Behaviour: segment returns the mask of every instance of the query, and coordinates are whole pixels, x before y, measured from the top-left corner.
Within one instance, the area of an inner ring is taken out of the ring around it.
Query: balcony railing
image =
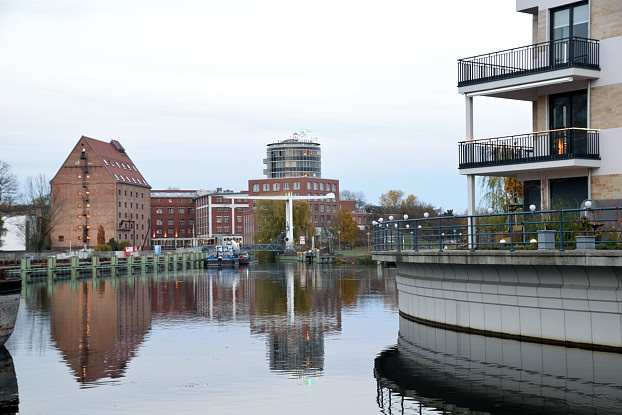
[[[464,169],[524,163],[572,159],[591,159],[596,160],[600,159],[599,148],[599,131],[591,129],[572,128],[531,133],[529,134],[465,141],[459,142],[459,168]]]
[[[574,37],[544,42],[530,45],[476,56],[458,60],[458,87],[480,83],[529,75],[535,73],[557,70],[572,67],[578,67],[599,70],[599,41],[585,38]]]

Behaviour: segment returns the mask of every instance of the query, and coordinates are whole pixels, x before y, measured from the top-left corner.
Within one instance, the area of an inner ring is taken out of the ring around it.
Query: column
[[[212,196],[210,195],[207,196],[208,206],[208,236],[211,237],[213,233],[212,230]]]
[[[286,245],[286,251],[290,251],[294,250],[294,234],[293,211],[293,200],[290,196],[286,202],[286,236],[287,240]]]
[[[468,202],[467,211],[469,216],[467,221],[468,231],[468,245],[469,249],[475,249],[475,236],[474,221],[471,216],[475,214],[475,175],[467,175],[467,194]],[[469,96],[465,96],[465,106],[466,118],[465,123],[466,127],[465,136],[466,140],[473,140],[474,136],[473,117],[473,97]]]
[[[235,199],[231,199],[231,235],[235,235]]]

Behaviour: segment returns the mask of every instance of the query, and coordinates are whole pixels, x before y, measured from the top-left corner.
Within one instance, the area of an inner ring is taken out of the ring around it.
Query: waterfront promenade
[[[594,249],[578,249],[574,237],[586,235],[567,225],[566,230],[548,224],[547,233],[554,232],[553,245],[543,244],[538,231],[540,224],[517,221],[517,217],[531,214],[505,214],[505,219],[490,227],[491,221],[501,216],[453,217],[378,221],[375,227],[373,260],[398,267],[397,283],[400,314],[405,318],[425,324],[454,330],[519,340],[610,351],[622,352],[622,252],[619,248],[619,230],[612,219],[606,232],[593,233]],[[556,212],[544,212],[550,218]]]

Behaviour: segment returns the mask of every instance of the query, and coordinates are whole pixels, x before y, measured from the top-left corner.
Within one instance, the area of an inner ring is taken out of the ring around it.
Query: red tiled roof
[[[96,156],[100,157],[102,163],[111,176],[119,183],[127,184],[150,188],[150,186],[118,141],[114,140],[110,142],[106,142],[85,136],[82,136],[80,141],[88,145]]]

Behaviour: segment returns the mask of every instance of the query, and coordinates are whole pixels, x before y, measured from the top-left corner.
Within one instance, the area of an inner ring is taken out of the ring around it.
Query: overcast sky
[[[0,0],[0,159],[8,161],[20,178],[43,173],[51,178],[81,134],[105,140],[118,139],[153,187],[246,189],[246,179],[262,177],[265,143],[287,137],[294,131],[308,128],[322,143],[324,177],[341,179],[341,188],[364,192],[373,203],[384,190],[398,188],[444,208],[466,208],[466,179],[457,174],[457,142],[464,137],[464,98],[457,93],[456,59],[531,43],[531,17],[515,11],[515,0],[422,1],[406,0],[369,1],[365,0]],[[477,138],[527,132],[531,128],[529,103],[475,98],[475,131]]]

